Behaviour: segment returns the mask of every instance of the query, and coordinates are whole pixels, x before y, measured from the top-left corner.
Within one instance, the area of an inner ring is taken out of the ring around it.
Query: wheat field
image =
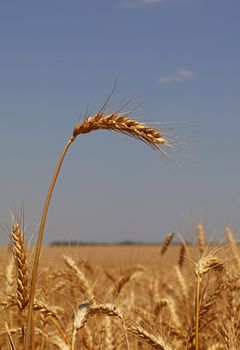
[[[164,130],[153,128],[146,124],[130,118],[128,113],[104,113],[107,101],[95,115],[86,117],[81,124],[77,124],[62,151],[50,184],[44,205],[35,248],[28,247],[25,237],[22,215],[14,217],[8,233],[11,243],[8,248],[1,248],[0,263],[0,307],[1,311],[0,326],[0,349],[15,350],[50,350],[54,349],[71,350],[85,349],[92,350],[133,350],[137,349],[188,350],[212,350],[223,349],[236,350],[240,348],[238,318],[240,306],[238,295],[240,282],[239,273],[240,262],[237,242],[230,228],[225,229],[226,243],[219,246],[207,246],[203,224],[199,224],[196,229],[197,245],[190,245],[172,232],[167,235],[164,243],[153,246],[108,246],[42,247],[43,234],[53,191],[63,162],[72,143],[82,134],[101,129],[122,133],[142,141],[166,158],[165,148],[174,149],[174,138],[165,135]],[[172,245],[174,236],[178,237],[179,245]]]
[[[31,334],[31,347],[36,350],[49,349],[62,349],[66,350],[81,349],[147,349],[199,349],[203,350],[224,349],[240,349],[239,332],[239,263],[238,247],[231,230],[226,228],[226,243],[218,246],[206,245],[203,225],[198,225],[197,230],[198,244],[190,246],[186,243],[172,244],[173,233],[169,234],[161,245],[143,245],[49,246],[43,248],[41,256],[34,301],[34,334]],[[0,305],[1,309],[0,328],[0,349],[23,349],[29,299],[29,275],[32,268],[32,249],[26,246],[21,225],[15,220],[11,229],[12,243],[10,247],[1,247],[1,283]]]

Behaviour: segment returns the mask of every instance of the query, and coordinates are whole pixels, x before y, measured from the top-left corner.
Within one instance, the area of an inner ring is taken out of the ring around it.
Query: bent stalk
[[[24,349],[27,350],[29,349],[29,342],[31,337],[31,333],[34,331],[31,326],[32,325],[33,309],[34,298],[36,285],[39,261],[41,250],[43,234],[47,217],[48,210],[53,191],[60,169],[68,149],[76,137],[72,135],[65,146],[58,163],[54,174],[50,184],[42,214],[38,237],[35,254],[32,275],[30,294],[29,301],[29,305],[27,323],[27,327],[24,342]]]

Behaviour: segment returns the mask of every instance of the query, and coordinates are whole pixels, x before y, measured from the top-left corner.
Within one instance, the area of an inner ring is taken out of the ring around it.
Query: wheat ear
[[[206,248],[205,239],[205,235],[204,228],[203,224],[199,224],[197,228],[197,233],[199,249],[200,254],[201,256],[204,252]]]
[[[150,333],[142,327],[138,325],[139,326],[132,326],[130,330],[135,335],[141,340],[152,347],[153,349],[166,350],[172,350],[173,348],[168,344],[165,341],[160,335],[155,335]]]
[[[163,243],[162,244],[161,250],[160,253],[162,255],[166,252],[169,246],[170,245],[175,234],[174,232],[170,232],[172,233],[168,233]]]
[[[240,265],[240,261],[238,251],[237,241],[235,240],[233,232],[230,228],[231,227],[227,227],[229,226],[225,227],[225,234],[230,244],[231,249],[233,256],[233,257],[235,261],[238,266],[239,269]]]
[[[180,247],[179,254],[178,264],[179,268],[182,268],[185,260],[186,254],[186,250],[187,250],[185,242],[183,242]]]
[[[80,269],[79,269],[74,260],[67,256],[64,256],[64,260],[67,265],[71,270],[75,276],[76,276],[79,281],[80,288],[87,300],[92,301],[94,300],[94,295],[90,286],[85,276]]]
[[[116,281],[112,288],[113,292],[114,300],[116,301],[121,291],[126,284],[131,281],[131,280],[142,272],[137,269],[136,270],[128,271]]]
[[[75,346],[76,337],[77,333],[80,329],[84,327],[88,320],[90,318],[96,315],[102,315],[100,314],[106,315],[111,317],[112,316],[117,318],[121,321],[123,329],[126,342],[127,349],[129,349],[129,344],[125,326],[124,320],[122,315],[115,305],[111,304],[92,304],[88,302],[85,302],[80,305],[75,315],[73,326],[72,341],[72,345],[71,350],[74,350]]]
[[[16,220],[12,225],[12,229],[11,234],[13,249],[13,255],[15,260],[17,275],[17,300],[18,306],[20,311],[22,311],[28,303],[28,275],[26,251],[24,241],[24,235],[20,225]]]
[[[175,268],[176,273],[178,282],[180,286],[181,290],[182,294],[181,292],[182,299],[185,305],[187,305],[189,297],[188,288],[186,281],[182,272],[178,265],[176,265]]]
[[[87,117],[81,124],[76,125],[73,131],[73,136],[78,136],[79,134],[83,134],[88,133],[94,130],[104,129],[121,133],[124,133],[130,136],[145,141],[150,147],[157,148],[161,145],[169,143],[166,138],[161,131],[150,127],[146,124],[133,119],[129,118],[123,114],[119,114],[115,113],[107,115],[104,115],[104,112],[100,112],[94,116]]]
[[[87,133],[99,129],[114,131],[125,134],[143,141],[154,149],[159,149],[161,152],[160,145],[168,145],[169,143],[167,138],[163,135],[161,130],[152,128],[145,124],[130,118],[127,115],[114,113],[109,115],[104,115],[102,110],[94,116],[87,117],[81,124],[78,124],[74,127],[72,136],[70,137],[65,146],[61,155],[52,179],[50,184],[42,214],[39,230],[34,260],[32,275],[30,294],[27,326],[24,344],[24,349],[29,350],[29,343],[31,335],[31,331],[33,307],[37,276],[40,255],[44,230],[48,211],[54,187],[63,162],[63,161],[70,146],[74,141],[78,135]]]

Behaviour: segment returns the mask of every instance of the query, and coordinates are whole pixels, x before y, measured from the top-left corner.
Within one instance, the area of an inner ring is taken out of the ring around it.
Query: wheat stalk
[[[78,135],[84,134],[95,130],[102,129],[112,131],[114,131],[125,134],[143,141],[152,148],[156,150],[161,150],[160,146],[169,144],[167,137],[163,135],[162,131],[157,129],[152,128],[145,124],[130,118],[127,115],[115,113],[106,116],[102,108],[96,115],[88,117],[80,124],[78,124],[74,127],[72,136],[70,137],[65,146],[61,155],[49,187],[45,203],[42,214],[35,254],[34,261],[30,293],[28,317],[26,333],[24,344],[24,349],[29,350],[29,343],[31,335],[33,306],[39,261],[44,230],[49,206],[56,181],[62,165],[63,161],[70,146],[74,141]]]
[[[12,336],[11,331],[7,323],[8,322],[5,322],[5,326],[7,333],[9,341],[9,345],[11,350],[16,350],[16,349]]]

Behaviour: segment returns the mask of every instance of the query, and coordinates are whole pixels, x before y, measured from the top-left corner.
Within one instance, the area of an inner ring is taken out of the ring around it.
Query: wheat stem
[[[199,322],[200,304],[200,288],[201,278],[199,274],[197,274],[196,277],[195,294],[195,350],[198,350],[199,348]]]
[[[30,291],[28,315],[27,326],[24,345],[24,349],[27,350],[29,349],[29,343],[31,335],[31,330],[33,311],[34,298],[36,285],[37,276],[39,261],[40,254],[41,250],[43,234],[45,226],[48,210],[53,191],[60,169],[68,149],[72,143],[76,139],[72,135],[67,142],[62,153],[58,163],[49,188],[46,199],[42,215],[39,231],[35,254],[32,275],[31,287]]]

